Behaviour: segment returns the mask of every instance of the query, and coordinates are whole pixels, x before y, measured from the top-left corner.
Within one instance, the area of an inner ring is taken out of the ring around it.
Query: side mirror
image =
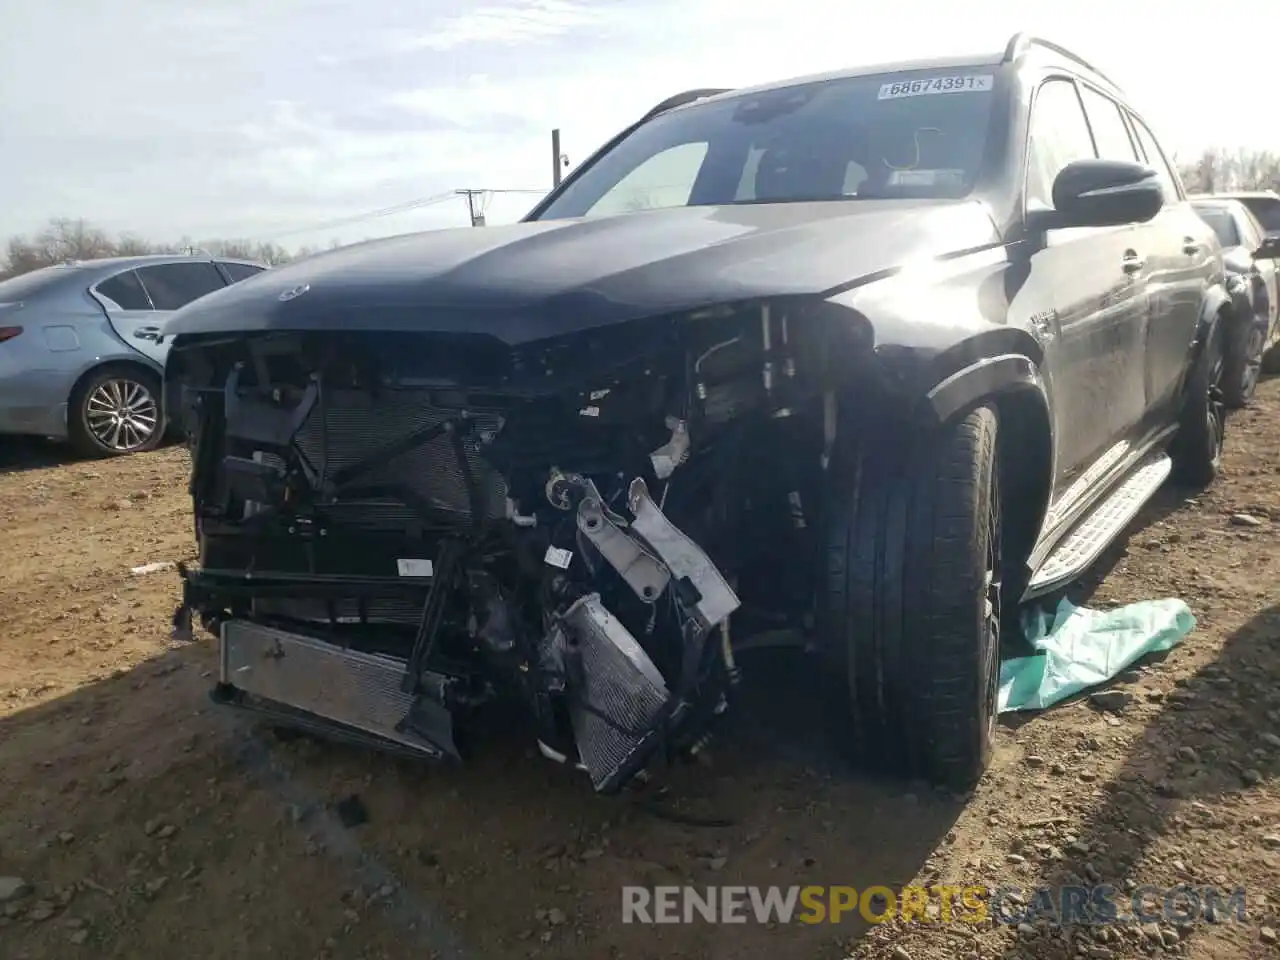
[[[1165,202],[1164,193],[1154,170],[1139,163],[1094,159],[1085,159],[1070,163],[1060,171],[1053,183],[1052,196],[1054,206],[1051,227],[1096,227],[1115,226],[1149,221],[1159,213]]]
[[[1259,247],[1253,254],[1254,260],[1275,260],[1280,259],[1280,233],[1271,233],[1266,236]]]

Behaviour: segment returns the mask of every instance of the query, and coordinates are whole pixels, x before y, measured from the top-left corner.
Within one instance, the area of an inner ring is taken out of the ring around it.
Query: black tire
[[[70,442],[80,455],[91,458],[100,458],[132,454],[155,449],[165,437],[160,378],[147,369],[132,365],[113,365],[94,371],[78,385],[69,399],[68,412],[68,429]],[[113,393],[112,384],[120,387],[119,400],[132,410],[128,423],[119,432],[120,442],[113,446],[110,434],[105,435],[102,426],[103,408],[100,402],[103,392]],[[135,389],[144,392],[150,403],[149,407],[131,408]],[[145,415],[151,420],[150,432],[142,436],[143,410],[151,411]]]
[[[1240,409],[1246,407],[1255,393],[1257,384],[1262,372],[1266,329],[1265,321],[1259,322],[1255,319],[1247,325],[1233,323],[1225,339],[1223,372],[1221,385],[1224,402],[1228,409]]]
[[[1002,550],[996,412],[982,406],[907,451],[895,451],[897,443],[871,444],[834,474],[827,521],[825,592],[820,604],[820,634],[838,739],[863,766],[964,791],[978,780],[989,762],[994,730],[999,668]]]
[[[1170,447],[1173,464],[1172,474],[1176,483],[1198,489],[1209,486],[1215,479],[1221,467],[1227,411],[1222,385],[1225,370],[1223,318],[1219,318],[1212,326],[1188,376],[1178,431]]]
[[[1271,346],[1263,355],[1261,367],[1261,372],[1266,375],[1273,375],[1280,374],[1280,343]]]

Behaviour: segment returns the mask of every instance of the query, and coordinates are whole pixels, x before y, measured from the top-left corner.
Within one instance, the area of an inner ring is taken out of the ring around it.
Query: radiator
[[[399,689],[406,663],[394,658],[346,649],[317,639],[241,620],[223,622],[220,640],[221,681],[252,696],[303,711],[329,721],[395,742],[438,760],[455,753],[448,711],[424,697],[418,708],[425,706],[448,733],[447,742],[437,743],[407,729],[402,723],[414,705],[414,697]]]

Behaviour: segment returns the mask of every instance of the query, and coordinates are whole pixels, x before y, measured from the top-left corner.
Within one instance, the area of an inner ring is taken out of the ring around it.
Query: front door
[[[1012,301],[1013,316],[1022,318],[1045,347],[1043,371],[1051,398],[1058,458],[1054,480],[1054,505],[1065,507],[1086,484],[1081,478],[1102,471],[1120,458],[1145,408],[1142,347],[1147,319],[1147,263],[1138,226],[1052,230],[1030,240],[1029,273]],[[1026,195],[1028,209],[1052,209],[1052,181],[1067,163],[1099,155],[1074,81],[1064,76],[1047,79],[1036,92],[1030,117]]]

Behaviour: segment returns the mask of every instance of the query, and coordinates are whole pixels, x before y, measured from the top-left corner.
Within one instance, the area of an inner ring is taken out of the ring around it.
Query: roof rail
[[[731,91],[730,88],[699,88],[674,95],[661,102],[645,114],[642,120],[646,120],[672,109],[702,99]]]
[[[1094,65],[1083,58],[1062,46],[1039,37],[1024,32],[1020,32],[1013,35],[1006,46],[1002,59],[1003,64],[1011,62],[1026,52],[1030,46],[1039,46],[1074,61],[1118,88],[1114,81]]]

